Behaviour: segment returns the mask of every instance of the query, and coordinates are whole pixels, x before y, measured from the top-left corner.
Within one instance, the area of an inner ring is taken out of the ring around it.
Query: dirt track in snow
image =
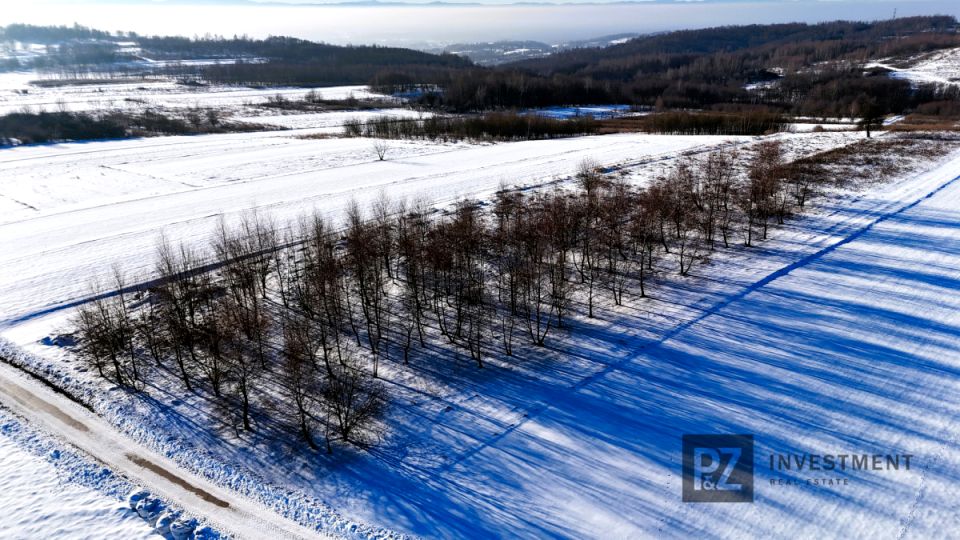
[[[57,394],[8,365],[0,361],[0,401],[16,414],[25,418],[33,425],[50,433],[94,457],[112,470],[145,487],[154,494],[204,517],[219,531],[234,534],[242,538],[274,538],[281,539],[331,538],[300,526],[279,516],[270,510],[180,469],[171,461],[144,448],[126,438],[104,422],[64,396]]]

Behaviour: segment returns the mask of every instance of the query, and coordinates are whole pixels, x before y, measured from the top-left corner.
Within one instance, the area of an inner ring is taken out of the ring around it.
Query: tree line
[[[523,114],[512,112],[496,112],[483,114],[459,117],[434,116],[418,119],[399,119],[388,116],[381,116],[365,120],[354,118],[344,122],[344,134],[349,137],[370,137],[382,139],[481,140],[506,141],[539,139],[593,134],[598,131],[599,124],[588,115],[567,120],[555,119],[533,113]]]
[[[856,101],[875,100],[884,114],[901,113],[928,101],[957,98],[937,95],[945,89],[929,84],[913,90],[907,81],[893,80],[878,72],[864,73],[863,65],[870,59],[911,56],[960,45],[955,18],[936,16],[869,22],[839,21],[810,25],[800,23],[738,26],[679,31],[642,37],[611,47],[577,49],[487,69],[473,67],[439,72],[439,77],[414,80],[387,66],[369,82],[386,90],[413,83],[429,83],[441,86],[444,92],[422,96],[421,102],[460,112],[508,108],[529,108],[575,104],[629,104],[667,109],[708,109],[727,104],[766,105],[774,112],[819,116],[849,116]],[[749,83],[776,82],[761,90],[747,89]]]
[[[578,166],[575,188],[533,193],[503,188],[487,206],[464,200],[442,213],[421,202],[410,205],[381,197],[366,210],[353,203],[337,227],[315,212],[284,228],[256,212],[245,215],[235,227],[221,220],[204,252],[161,241],[157,249],[156,284],[132,292],[119,270],[109,288],[119,294],[94,294],[94,300],[80,307],[75,320],[79,356],[104,378],[132,390],[144,389],[159,368],[181,380],[179,392],[203,392],[240,429],[253,431],[264,416],[279,418],[311,448],[337,440],[362,444],[369,441],[388,402],[380,377],[385,360],[396,366],[467,358],[480,370],[491,357],[518,362],[518,351],[546,346],[559,332],[574,332],[573,317],[591,318],[632,296],[645,297],[659,272],[687,275],[713,252],[737,242],[749,246],[766,237],[769,229],[804,207],[823,177],[793,172],[777,142],[761,143],[750,160],[723,149],[702,158],[683,158],[671,172],[642,189],[586,160]],[[455,354],[435,355],[438,348]]]
[[[737,112],[704,112],[700,113],[680,112],[666,112],[644,116],[638,119],[636,126],[643,131],[667,134],[698,135],[760,135],[782,131],[787,121],[782,115],[762,110],[754,111],[745,110]]]
[[[407,94],[417,105],[458,113],[594,104],[625,104],[677,111],[699,109],[740,113],[736,106],[764,106],[769,113],[827,117],[852,116],[867,103],[882,115],[906,113],[927,103],[960,100],[955,87],[927,84],[912,86],[908,81],[891,79],[881,69],[864,70],[864,63],[875,58],[914,57],[931,51],[960,46],[956,19],[942,15],[870,22],[840,21],[809,25],[799,23],[708,28],[647,36],[609,47],[575,49],[540,58],[490,68],[478,67],[464,57],[448,54],[435,55],[406,49],[374,46],[344,47],[287,37],[252,38],[210,36],[195,38],[111,34],[80,28],[6,27],[5,34],[49,41],[60,35],[65,40],[50,44],[50,54],[35,60],[56,71],[86,77],[98,72],[124,73],[128,76],[158,73],[193,81],[261,86],[282,85],[315,86],[365,83],[382,92]],[[120,39],[135,41],[148,56],[161,59],[222,58],[225,63],[203,66],[166,64],[159,68],[145,68],[117,61],[128,59],[115,46]]]
[[[173,115],[152,110],[136,111],[113,110],[95,113],[62,110],[55,112],[33,112],[27,111],[0,115],[0,146],[67,141],[75,141],[168,135],[183,135],[253,131],[263,131],[263,126],[238,122],[223,121],[221,111],[211,108],[192,107]]]

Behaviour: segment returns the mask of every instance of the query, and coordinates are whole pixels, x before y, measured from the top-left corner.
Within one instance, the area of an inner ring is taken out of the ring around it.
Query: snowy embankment
[[[126,480],[24,424],[0,407],[0,536],[7,538],[56,538],[62,540],[88,538],[158,539],[164,538],[121,499],[134,488]]]
[[[97,488],[115,495],[120,485],[128,495],[128,506],[162,535],[171,534],[175,540],[214,540],[221,535],[207,526],[199,528],[197,519],[173,509],[164,500],[171,501],[215,526],[217,530],[244,538],[330,538],[324,532],[331,529],[329,521],[318,522],[307,528],[274,513],[269,507],[248,499],[236,497],[234,493],[179,468],[168,458],[138,445],[80,405],[94,402],[89,387],[43,374],[40,380],[27,376],[13,365],[37,374],[33,359],[0,340],[0,356],[4,361],[0,366],[0,400],[35,427],[55,435],[103,463],[91,473],[76,454],[72,453],[69,472]],[[148,490],[132,489],[125,480],[115,479],[115,473],[134,479]],[[41,380],[57,382],[57,393],[41,384]],[[336,515],[327,511],[323,516],[328,518]],[[345,527],[360,528],[355,524],[347,523]],[[122,396],[116,395],[113,400],[123,400]],[[322,504],[316,510],[322,512]]]

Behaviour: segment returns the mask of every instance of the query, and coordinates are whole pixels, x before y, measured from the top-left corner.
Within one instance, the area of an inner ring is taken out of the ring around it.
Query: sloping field
[[[960,158],[939,169],[837,209],[848,223],[829,232],[821,248],[745,286],[741,291],[703,308],[702,314],[653,342],[634,342],[635,353],[568,388],[526,389],[532,405],[521,422],[459,457],[435,490],[454,500],[449,506],[471,508],[470,518],[441,529],[444,536],[508,530],[520,536],[628,538],[701,535],[731,538],[762,537],[932,538],[954,536],[960,524],[956,510],[960,403],[960,238]],[[687,504],[680,502],[681,435],[696,433],[754,434],[756,503],[750,504]],[[911,466],[884,470],[780,471],[768,466],[769,455],[912,455]],[[809,482],[840,478],[835,485]],[[800,482],[780,485],[781,478]]]
[[[890,77],[904,79],[917,84],[960,84],[960,48],[955,48],[930,53],[915,61],[907,67],[897,67],[881,61],[869,63],[866,67],[883,67],[891,70]]]
[[[614,538],[712,536],[919,538],[948,536],[960,526],[955,510],[960,371],[960,249],[960,157],[956,153],[922,173],[854,194],[817,202],[817,210],[790,222],[753,250],[732,248],[692,278],[661,285],[648,299],[632,299],[628,308],[583,324],[574,340],[562,340],[514,370],[492,361],[482,372],[445,371],[440,389],[418,388],[418,367],[385,368],[394,396],[391,437],[371,449],[326,457],[293,452],[281,444],[255,440],[241,450],[218,437],[194,402],[154,388],[150,399],[98,394],[96,408],[108,423],[223,486],[245,467],[289,490],[269,506],[294,513],[316,497],[351,519],[429,537]],[[340,167],[269,175],[267,161],[259,176],[105,203],[95,194],[80,194],[66,207],[34,210],[32,216],[0,225],[2,284],[4,335],[31,352],[63,360],[65,378],[90,379],[68,363],[68,352],[36,343],[51,327],[42,315],[86,294],[85,275],[106,275],[113,261],[148,272],[158,231],[198,244],[206,239],[220,213],[231,219],[252,205],[287,220],[314,206],[335,217],[352,197],[365,203],[385,188],[394,196],[426,196],[437,202],[488,194],[502,182],[533,185],[568,176],[582,156],[625,165],[659,160],[699,145],[724,144],[722,139],[625,135],[448,149],[383,162],[361,161]],[[692,433],[746,433],[755,436],[755,501],[751,504],[684,504],[680,500],[681,436]],[[909,455],[911,466],[895,469],[782,471],[769,468],[770,455]],[[192,158],[213,170],[218,157],[186,151],[151,164],[173,177],[188,178]],[[240,147],[233,153],[228,143],[218,147],[225,172],[255,147]],[[295,141],[332,149],[333,141]],[[136,167],[136,151],[123,147],[127,159]]]

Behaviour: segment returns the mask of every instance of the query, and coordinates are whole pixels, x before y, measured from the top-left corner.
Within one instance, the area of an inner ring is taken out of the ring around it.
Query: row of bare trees
[[[645,297],[654,275],[671,271],[685,276],[712,251],[739,241],[749,246],[766,236],[769,225],[802,208],[814,185],[793,177],[777,143],[760,144],[750,161],[720,150],[703,159],[685,158],[669,173],[642,190],[591,162],[580,164],[575,189],[533,193],[503,189],[488,206],[464,200],[445,213],[422,204],[394,203],[382,196],[366,211],[354,203],[338,228],[317,212],[283,228],[261,214],[247,214],[233,227],[222,221],[212,236],[207,255],[161,240],[157,254],[157,284],[139,292],[104,295],[80,308],[76,321],[81,352],[101,375],[123,386],[142,389],[151,370],[161,368],[179,378],[187,391],[202,391],[234,411],[235,427],[253,431],[267,401],[277,403],[288,423],[313,448],[322,429],[328,448],[331,437],[362,443],[382,412],[386,395],[379,381],[385,360],[404,365],[423,359],[469,357],[479,369],[493,355],[510,362],[518,347],[542,347],[577,314],[593,319],[601,308],[622,305],[628,296]],[[127,291],[118,271],[113,289]],[[460,353],[436,355],[438,349]]]

